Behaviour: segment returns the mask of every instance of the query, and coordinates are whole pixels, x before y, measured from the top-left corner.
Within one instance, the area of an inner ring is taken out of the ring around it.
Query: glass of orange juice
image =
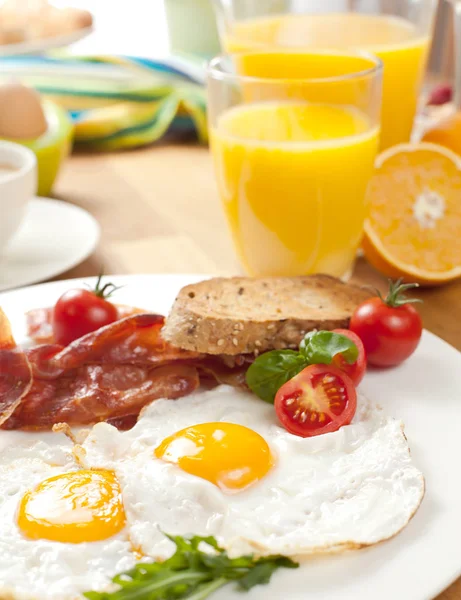
[[[252,276],[277,275],[291,276],[319,272],[347,278],[351,271],[361,238],[366,212],[366,192],[379,144],[380,114],[382,86],[382,62],[375,56],[363,53],[275,51],[216,57],[210,64],[208,71],[208,111],[211,145],[219,191],[237,252],[246,271]]]
[[[282,8],[273,0],[214,0],[217,11],[222,43],[225,50],[230,53],[257,50],[297,48],[302,49],[359,49],[375,53],[384,63],[381,149],[410,140],[431,38],[437,0],[286,0]]]

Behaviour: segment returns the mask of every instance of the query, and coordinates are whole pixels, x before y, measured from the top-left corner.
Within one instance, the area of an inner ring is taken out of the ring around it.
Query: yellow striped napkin
[[[163,61],[155,61],[141,58],[105,56],[91,57],[57,57],[32,56],[28,57],[8,57],[0,60],[0,80],[16,77],[34,87],[43,95],[67,109],[75,124],[75,144],[97,150],[114,150],[144,145],[158,141],[169,131],[194,133],[200,142],[207,143],[206,110],[205,92],[203,88],[204,64],[188,58],[173,58]]]

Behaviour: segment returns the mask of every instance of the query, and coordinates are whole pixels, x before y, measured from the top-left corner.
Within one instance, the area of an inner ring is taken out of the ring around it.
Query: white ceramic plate
[[[70,33],[53,37],[5,45],[0,45],[0,57],[5,56],[10,56],[28,54],[39,54],[51,49],[59,48],[67,46],[80,40],[87,36],[93,31],[93,27],[86,27]]]
[[[299,570],[282,570],[274,576],[269,586],[258,586],[247,594],[233,592],[231,585],[212,596],[214,600],[431,600],[461,574],[461,555],[459,551],[461,535],[461,354],[434,335],[425,332],[416,354],[400,367],[391,370],[370,372],[362,384],[365,393],[383,406],[388,413],[405,421],[406,432],[415,462],[426,477],[427,491],[421,507],[406,529],[392,540],[368,549],[305,561]],[[141,275],[111,277],[115,284],[126,286],[117,292],[114,300],[135,305],[152,311],[166,313],[181,286],[204,277],[173,275]],[[65,290],[90,280],[73,280],[46,284],[0,294],[0,304],[10,318],[19,343],[25,341],[24,312],[30,308],[52,305]],[[0,443],[13,442],[17,433],[0,431]]]
[[[98,223],[87,211],[66,202],[44,198],[35,198],[29,203],[26,215],[20,229],[0,258],[0,290],[9,289],[31,284],[54,277],[76,266],[93,252],[99,240],[100,230]]]

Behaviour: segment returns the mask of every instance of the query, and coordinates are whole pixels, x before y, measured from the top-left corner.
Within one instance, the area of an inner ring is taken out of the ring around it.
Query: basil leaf
[[[331,364],[333,358],[340,353],[347,363],[352,364],[358,359],[358,349],[354,342],[344,335],[329,331],[316,331],[307,333],[300,345],[300,352],[305,358],[309,364]]]
[[[266,402],[273,403],[276,393],[280,387],[306,367],[308,363],[305,356],[297,351],[291,350],[274,350],[258,356],[246,372],[246,382],[251,391]]]

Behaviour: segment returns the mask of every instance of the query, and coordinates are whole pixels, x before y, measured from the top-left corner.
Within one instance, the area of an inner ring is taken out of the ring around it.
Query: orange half
[[[401,144],[384,151],[377,159],[375,173],[370,183],[368,195],[370,205],[363,243],[364,253],[369,262],[382,273],[393,278],[401,277],[407,281],[415,281],[425,285],[439,285],[461,276],[461,157],[444,147],[429,143]]]

